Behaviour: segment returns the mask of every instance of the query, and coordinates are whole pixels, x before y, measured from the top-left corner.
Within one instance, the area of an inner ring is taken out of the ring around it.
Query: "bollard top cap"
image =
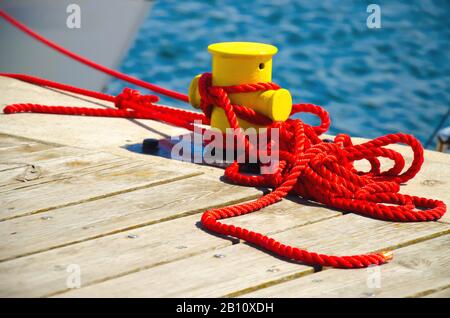
[[[223,42],[221,43],[215,43],[208,46],[208,50],[211,54],[224,56],[231,57],[250,57],[272,56],[276,54],[278,50],[275,46],[267,44],[262,43],[250,42]]]

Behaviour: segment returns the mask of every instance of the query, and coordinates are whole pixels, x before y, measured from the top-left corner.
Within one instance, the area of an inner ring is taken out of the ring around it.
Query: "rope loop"
[[[25,112],[151,119],[164,122],[194,131],[193,120],[198,120],[203,124],[209,124],[213,107],[219,107],[224,110],[229,126],[233,129],[248,153],[255,147],[241,129],[238,119],[243,119],[255,125],[265,126],[269,129],[262,138],[271,138],[271,129],[278,129],[280,140],[275,152],[270,142],[267,150],[257,150],[257,159],[269,154],[278,156],[278,162],[271,174],[252,175],[241,171],[241,164],[235,161],[225,169],[225,178],[238,185],[271,188],[271,192],[251,202],[209,210],[203,213],[201,220],[204,227],[220,234],[233,236],[266,249],[281,256],[311,265],[329,266],[339,268],[357,268],[383,264],[392,257],[391,253],[375,253],[347,256],[331,256],[312,252],[283,244],[267,236],[244,228],[222,223],[221,219],[234,217],[260,210],[281,200],[289,194],[318,202],[330,207],[382,220],[403,222],[432,221],[439,219],[446,212],[446,206],[442,201],[400,194],[400,185],[414,177],[420,169],[423,162],[423,149],[418,139],[406,134],[390,134],[359,144],[354,145],[349,135],[338,134],[332,142],[318,138],[330,127],[330,117],[322,107],[311,104],[293,104],[291,115],[307,112],[318,116],[320,120],[319,126],[311,126],[298,119],[290,118],[284,122],[273,121],[249,107],[232,103],[232,94],[280,89],[275,83],[256,83],[221,87],[212,85],[212,74],[206,73],[199,78],[200,107],[202,114],[155,104],[159,97],[152,95],[143,95],[137,90],[126,88],[116,97],[24,75],[8,74],[3,75],[42,85],[101,99],[115,104],[118,109],[63,106],[49,106],[34,104],[9,104],[3,111],[7,114]],[[413,153],[413,161],[405,171],[405,160],[399,152],[385,147],[397,143],[409,145]],[[357,171],[354,164],[361,159],[370,162],[370,171]],[[393,161],[393,166],[385,172],[381,170],[381,157]]]
[[[224,235],[230,235],[247,241],[287,258],[311,265],[329,266],[339,268],[357,268],[383,264],[392,258],[392,252],[345,256],[331,256],[312,252],[283,244],[267,236],[243,228],[221,223],[220,219],[233,217],[257,211],[281,200],[290,193],[339,209],[383,220],[407,222],[437,220],[446,212],[446,206],[442,201],[399,194],[400,185],[414,177],[420,169],[423,162],[423,147],[413,136],[404,134],[391,134],[354,146],[349,135],[341,134],[336,136],[333,143],[323,141],[318,137],[328,130],[331,122],[328,114],[322,107],[311,104],[293,104],[291,115],[304,112],[315,114],[322,122],[317,126],[310,126],[297,119],[289,119],[285,122],[273,122],[268,118],[243,105],[232,105],[229,94],[276,90],[281,87],[273,83],[252,83],[221,87],[212,85],[212,75],[206,72],[198,80],[202,114],[155,104],[159,99],[152,95],[141,95],[138,91],[127,88],[116,97],[21,74],[4,74],[0,75],[83,95],[114,103],[117,109],[59,106],[49,106],[25,103],[8,105],[4,109],[5,114],[25,112],[149,119],[157,120],[194,131],[193,120],[209,125],[213,106],[223,108],[231,128],[240,131],[238,117],[253,124],[278,129],[280,134],[279,165],[271,175],[250,175],[241,173],[237,161],[225,169],[225,177],[239,185],[272,187],[273,191],[253,201],[237,205],[209,210],[203,213],[201,221],[205,228]],[[143,81],[105,67],[70,51],[47,39],[0,10],[0,16],[23,32],[59,52],[86,65],[110,75],[175,99],[188,102],[188,96]],[[410,167],[404,172],[405,161],[400,153],[384,147],[396,143],[406,144],[412,149],[414,157]],[[366,159],[372,167],[368,172],[358,171],[354,166],[354,161]],[[379,158],[387,158],[394,162],[393,167],[382,173]],[[244,134],[238,134],[237,138],[244,138],[246,150],[251,146]]]
[[[341,134],[336,136],[333,143],[325,142],[318,137],[329,128],[330,122],[328,113],[321,107],[311,104],[294,104],[291,115],[303,112],[315,114],[322,122],[317,126],[310,126],[297,119],[289,119],[285,122],[272,122],[267,118],[261,118],[254,114],[252,110],[241,105],[232,105],[228,94],[261,91],[269,89],[279,89],[278,85],[271,83],[261,83],[219,87],[212,85],[212,77],[210,73],[204,73],[199,80],[199,90],[201,98],[201,109],[208,118],[211,114],[213,106],[222,108],[226,114],[230,127],[236,129],[240,128],[237,118],[247,119],[246,115],[251,114],[250,122],[254,124],[265,122],[267,127],[280,129],[279,165],[272,174],[262,175],[251,175],[240,172],[240,164],[235,162],[225,169],[225,177],[234,183],[248,186],[273,188],[272,192],[250,202],[206,211],[202,217],[202,223],[205,228],[223,235],[230,235],[247,241],[282,256],[308,264],[341,268],[356,268],[383,264],[391,258],[391,253],[377,253],[348,256],[328,256],[285,245],[259,233],[219,222],[220,219],[233,217],[256,211],[279,201],[287,195],[298,195],[306,199],[313,200],[331,207],[383,220],[408,222],[437,220],[445,213],[446,207],[442,201],[422,198],[400,194],[400,184],[415,176],[423,163],[423,149],[418,140],[411,135],[401,134],[391,134],[354,146],[349,135]],[[396,151],[384,146],[403,142],[411,147],[414,157],[410,167],[403,173],[405,162],[403,156]],[[372,167],[369,172],[358,171],[354,166],[355,161],[366,159]],[[382,172],[379,158],[387,158],[394,162],[393,167],[386,171]]]

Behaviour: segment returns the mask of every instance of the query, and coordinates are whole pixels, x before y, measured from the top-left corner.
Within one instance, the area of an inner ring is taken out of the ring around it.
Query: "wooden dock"
[[[226,221],[272,235],[281,241],[318,252],[340,254],[366,253],[388,249],[394,249],[394,260],[383,266],[356,270],[318,269],[281,259],[238,240],[214,235],[203,230],[199,224],[201,213],[206,209],[250,200],[262,195],[261,189],[236,186],[221,181],[223,170],[141,154],[135,151],[143,138],[164,138],[184,131],[153,121],[32,114],[0,115],[0,297],[241,297],[450,297],[450,217],[448,212],[439,222],[415,223],[386,222],[329,209],[291,197],[262,211]],[[426,151],[424,165],[419,175],[400,189],[405,193],[440,199],[450,204],[450,155]],[[0,106],[20,102],[96,107],[111,105],[0,77]],[[411,161],[408,148],[396,146]]]

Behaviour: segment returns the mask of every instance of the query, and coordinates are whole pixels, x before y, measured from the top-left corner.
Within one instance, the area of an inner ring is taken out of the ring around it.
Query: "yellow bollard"
[[[272,57],[277,53],[277,47],[267,44],[248,42],[225,42],[221,43],[212,44],[208,47],[208,51],[212,54],[212,84],[216,86],[226,86],[244,84],[251,84],[263,82],[271,82],[272,78]],[[283,89],[258,92],[244,93],[238,93],[230,94],[229,97],[232,103],[242,105],[251,108],[275,121],[285,121],[289,117],[292,107],[292,99],[288,90]],[[223,110],[218,107],[214,107],[211,116],[211,126],[219,129],[224,133],[229,128],[228,121]],[[194,107],[198,108],[200,103],[200,96],[198,90],[198,80],[201,75],[197,75],[192,81],[189,88],[189,98],[190,102]],[[245,129],[251,127],[260,128],[242,119],[239,119],[240,126]]]

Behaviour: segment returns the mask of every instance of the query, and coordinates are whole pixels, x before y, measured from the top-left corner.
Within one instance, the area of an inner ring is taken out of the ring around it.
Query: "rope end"
[[[391,261],[393,258],[393,251],[382,251],[380,254],[385,260],[387,262]]]
[[[3,113],[6,114],[10,114],[14,112],[14,110],[12,106],[7,106],[3,109]]]

